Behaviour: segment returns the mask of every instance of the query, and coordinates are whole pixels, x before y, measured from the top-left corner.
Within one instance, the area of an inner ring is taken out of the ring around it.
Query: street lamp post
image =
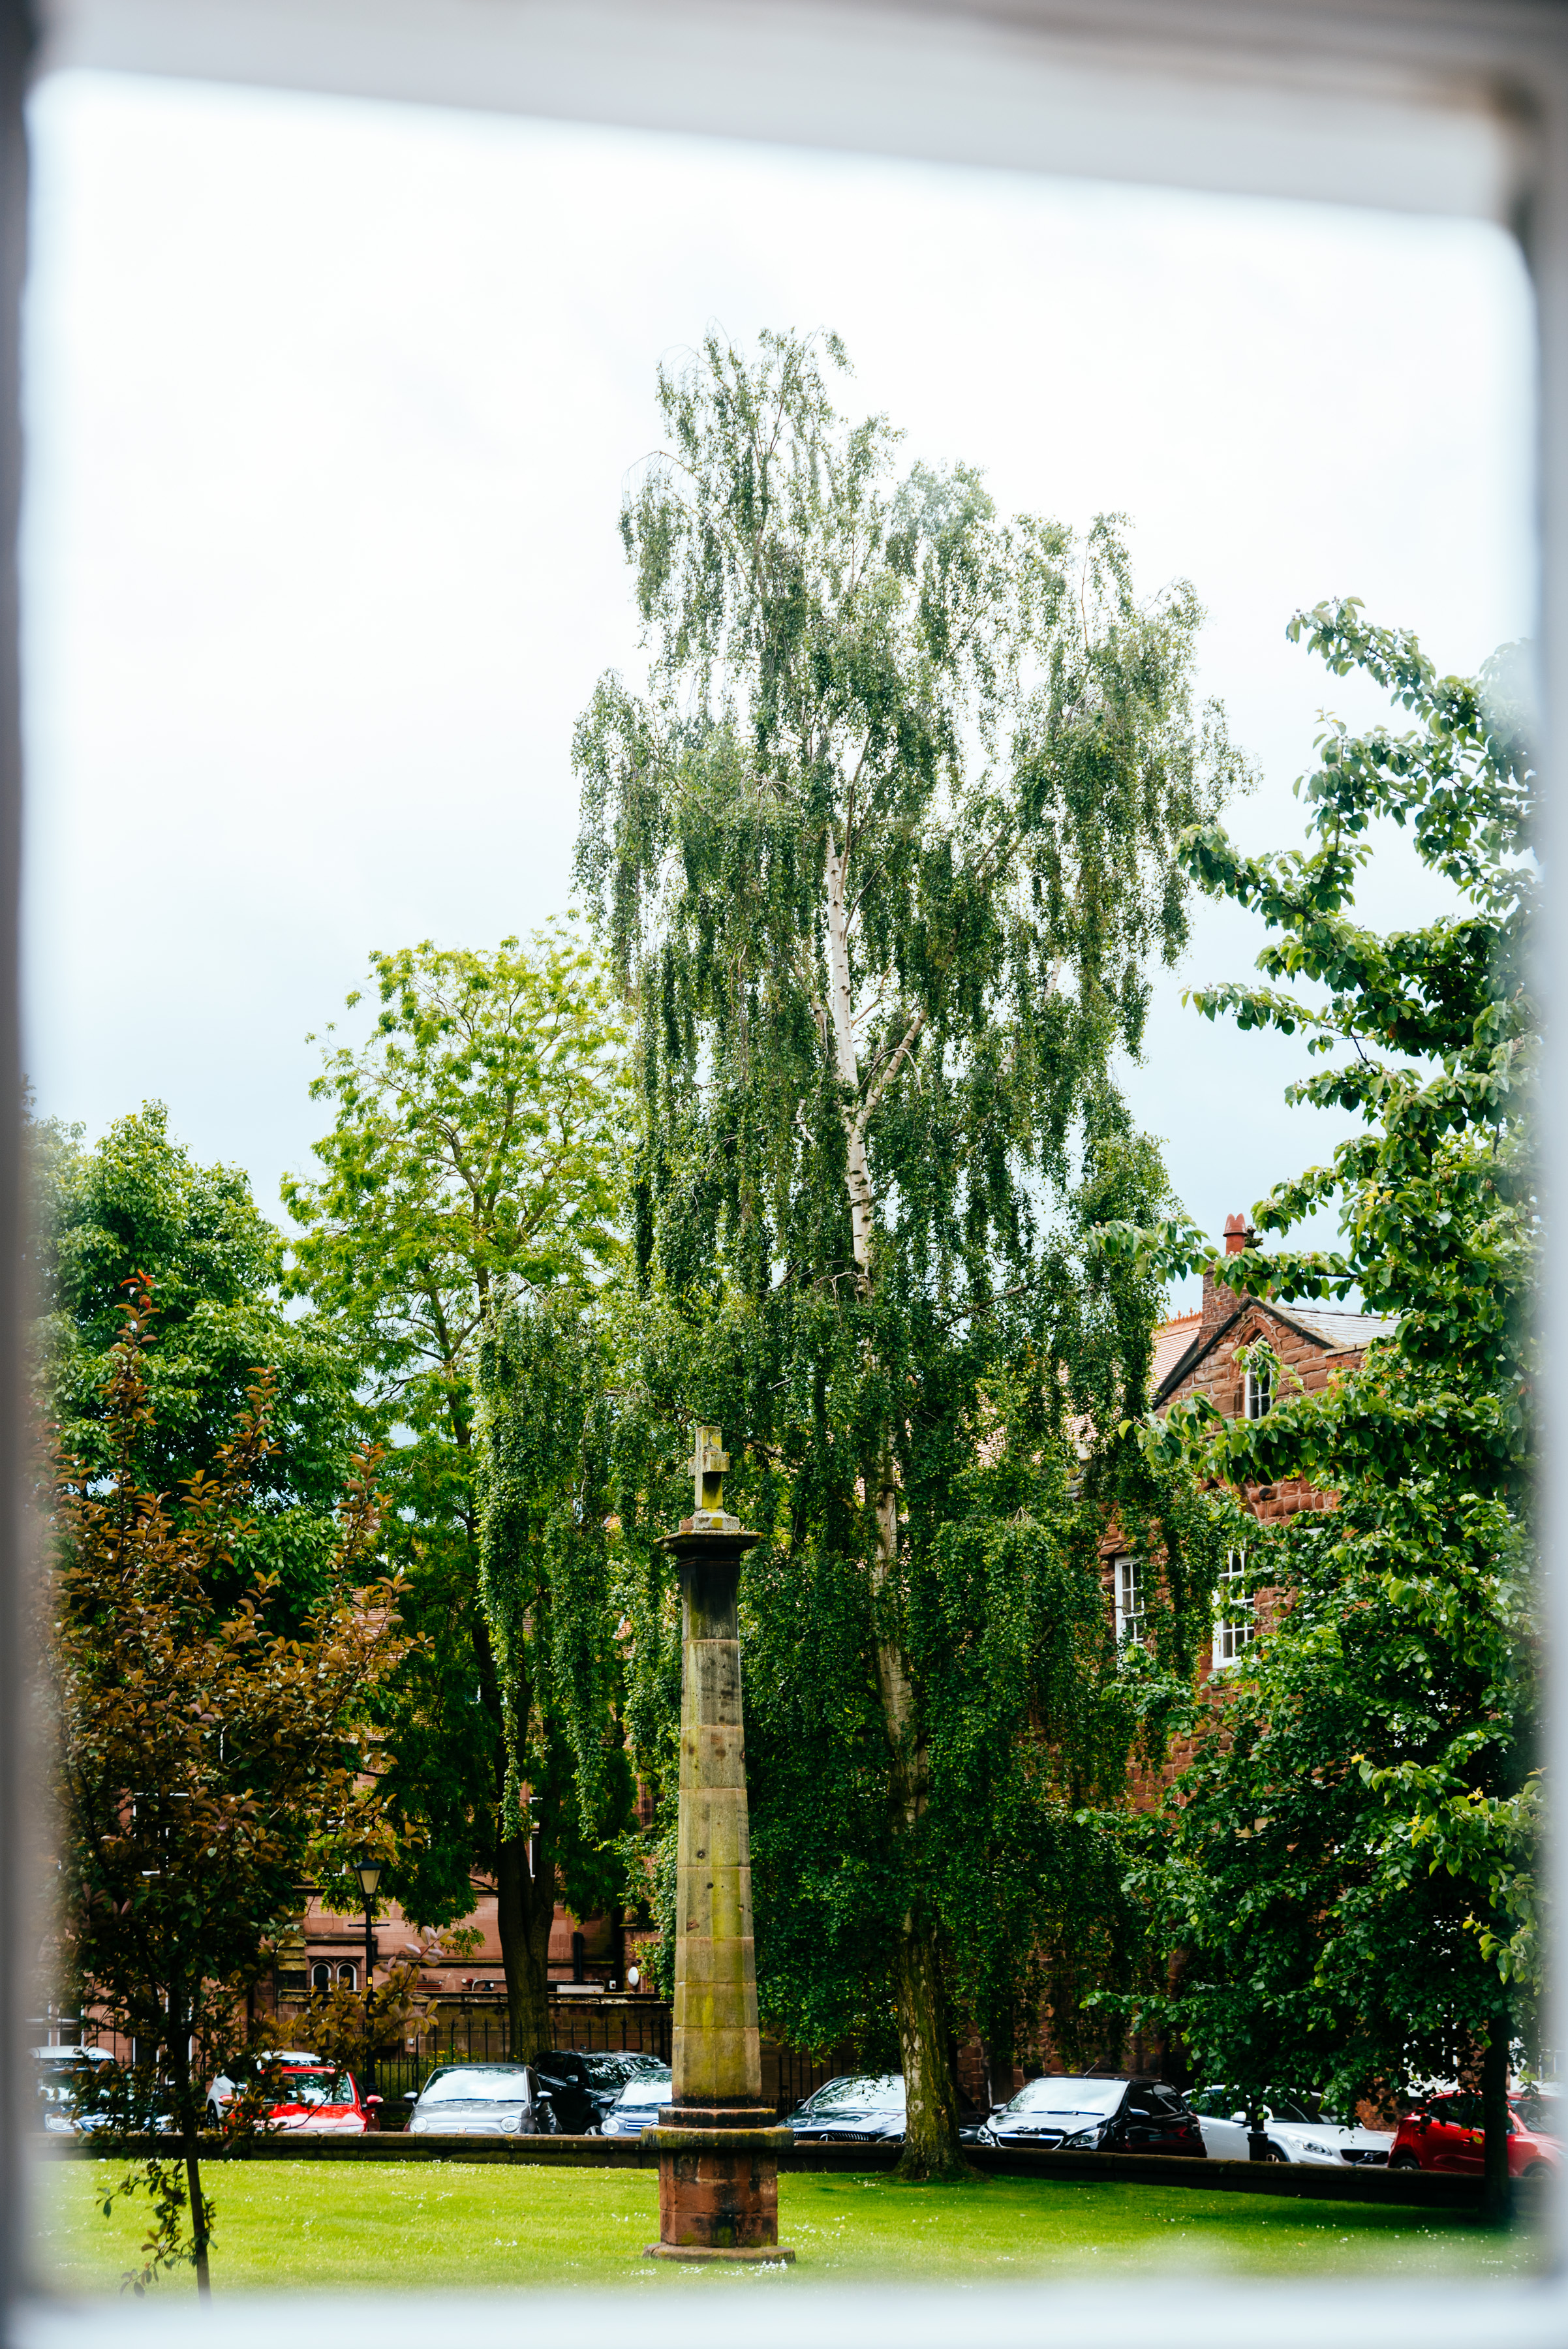
[[[365,1903],[365,2075],[361,2085],[361,2095],[368,2099],[375,2091],[375,2057],[373,2033],[373,1971],[375,1947],[372,1926],[374,1904],[382,1870],[381,1863],[362,1847],[355,1858],[355,1868]]]

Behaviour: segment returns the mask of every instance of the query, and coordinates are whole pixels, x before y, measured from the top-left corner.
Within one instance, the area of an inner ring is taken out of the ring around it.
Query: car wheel
[[[1409,2171],[1419,2170],[1420,2165],[1417,2157],[1412,2152],[1407,2149],[1397,2152],[1391,2157],[1388,2166],[1393,2170]]]
[[[1290,2157],[1280,2146],[1271,2141],[1269,2145],[1266,2158],[1270,2162],[1288,2165]]]

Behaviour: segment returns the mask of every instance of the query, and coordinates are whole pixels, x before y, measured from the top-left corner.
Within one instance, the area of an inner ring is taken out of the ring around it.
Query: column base
[[[654,2249],[660,2257],[761,2261],[780,2258],[777,2221],[777,2156],[793,2142],[791,2131],[757,2126],[757,2109],[665,2107],[658,2128],[644,2133],[644,2142],[659,2153],[660,2242]]]
[[[642,2256],[691,2263],[711,2262],[794,2263],[797,2254],[793,2247],[779,2244],[736,2247],[659,2242],[646,2247]]]

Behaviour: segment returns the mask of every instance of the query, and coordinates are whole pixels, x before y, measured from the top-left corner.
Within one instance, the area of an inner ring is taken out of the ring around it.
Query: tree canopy
[[[247,1513],[268,1455],[272,1381],[257,1381],[230,1437],[187,1482],[178,1513],[140,1483],[135,1458],[156,1437],[155,1405],[143,1370],[154,1354],[154,1291],[142,1282],[122,1308],[122,1336],[112,1350],[99,1453],[90,1464],[61,1454],[57,1485],[57,1560],[48,1586],[48,1716],[55,1736],[61,1859],[57,1920],[67,1970],[90,1988],[100,2023],[134,2042],[132,2095],[117,2099],[120,2121],[143,2127],[166,2109],[183,2144],[178,2163],[152,2153],[130,2168],[152,2187],[157,2220],[146,2246],[152,2268],[191,2256],[205,2292],[213,2211],[201,2189],[197,2137],[206,2085],[245,2036],[245,1996],[297,1912],[301,1881],[344,1872],[349,1847],[379,1822],[369,1717],[377,1688],[402,1645],[395,1586],[379,1574],[373,1454],[358,1461],[342,1495],[335,1551],[302,1630],[283,1612],[275,1578],[252,1575],[230,1609],[214,1614],[212,1592],[232,1586],[245,1544]]]
[[[356,1356],[331,1322],[284,1310],[282,1237],[254,1206],[247,1176],[236,1167],[202,1166],[170,1134],[166,1109],[155,1102],[114,1123],[95,1147],[83,1148],[80,1130],[52,1123],[29,1127],[34,1181],[35,1373],[42,1410],[73,1455],[108,1474],[117,1439],[104,1395],[121,1334],[126,1283],[143,1275],[156,1285],[160,1340],[142,1363],[151,1410],[134,1435],[134,1471],[177,1515],[188,1479],[210,1469],[263,1369],[271,1374],[268,1447],[254,1462],[244,1528],[216,1598],[231,1600],[258,1570],[276,1575],[285,1601],[301,1612],[319,1595],[337,1541],[335,1507],[361,1431],[355,1405]]]
[[[895,2023],[909,2090],[909,2164],[940,2168],[956,2147],[948,2028],[958,1965],[1028,1970],[1045,1924],[1017,1939],[1008,1869],[1037,1890],[1086,1790],[1109,1785],[1140,1711],[1103,1624],[1096,1546],[1109,1477],[1146,1518],[1168,1495],[1133,1449],[1094,1442],[1144,1390],[1158,1295],[1136,1271],[1084,1259],[1085,1231],[1103,1214],[1157,1213],[1166,1187],[1156,1152],[1131,1131],[1113,1062],[1140,1046],[1153,962],[1175,956],[1187,933],[1179,840],[1246,779],[1217,707],[1194,709],[1191,678],[1199,607],[1189,585],[1140,603],[1118,523],[1002,520],[972,469],[897,471],[897,436],[885,419],[844,421],[828,388],[839,345],[764,334],[753,357],[711,337],[685,373],[658,383],[667,440],[628,493],[621,519],[649,661],[645,692],[607,676],[577,730],[584,815],[577,869],[636,1021],[635,1271],[657,1312],[646,1386],[657,1422],[716,1421],[747,1454],[732,1485],[766,1541],[749,1558],[744,1590],[763,1998],[794,2021]],[[1179,1571],[1162,1639],[1174,1659],[1191,1637]],[[978,1735],[961,1719],[988,1662],[1000,1676]],[[1030,1764],[1014,1765],[1005,1741],[1025,1721]],[[960,1913],[988,1955],[961,1959]],[[1164,1532],[1179,1569],[1182,1524]]]
[[[496,1883],[514,2045],[525,2046],[538,2019],[524,1961],[544,1901],[545,1937],[556,1880],[529,1873],[526,1834],[507,1790],[508,1725],[529,1700],[508,1681],[507,1631],[498,1634],[485,1609],[475,1425],[481,1348],[513,1306],[591,1289],[618,1260],[622,1183],[617,1114],[622,1084],[621,1022],[592,953],[566,923],[523,947],[513,937],[488,953],[422,946],[371,957],[373,1024],[362,1045],[328,1044],[314,1096],[334,1107],[333,1127],[316,1146],[319,1174],[286,1181],[283,1195],[300,1228],[287,1279],[352,1333],[367,1370],[366,1402],[385,1442],[389,1548],[407,1578],[404,1614],[420,1639],[389,1692],[388,1795],[405,1831],[387,1887],[421,1924],[446,1925],[470,1913],[475,1873]],[[572,1853],[576,1809],[556,1780],[541,1788],[552,1852]]]
[[[1283,1391],[1266,1418],[1221,1423],[1201,1402],[1144,1432],[1151,1454],[1188,1464],[1237,1495],[1298,1475],[1335,1501],[1265,1532],[1236,1516],[1231,1539],[1248,1538],[1252,1582],[1282,1590],[1272,1630],[1251,1648],[1171,1806],[1162,1861],[1150,1877],[1163,1934],[1185,1946],[1187,1974],[1162,2011],[1222,2077],[1324,2086],[1341,2098],[1457,2069],[1484,2051],[1490,2178],[1503,2188],[1509,2043],[1528,2029],[1538,1981],[1533,1852],[1539,1820],[1532,1474],[1540,1216],[1533,1126],[1539,1018],[1531,986],[1535,781],[1513,647],[1470,679],[1439,676],[1409,633],[1372,626],[1349,601],[1298,616],[1292,626],[1337,675],[1359,667],[1416,720],[1356,734],[1331,720],[1302,790],[1311,825],[1307,849],[1248,858],[1214,825],[1195,831],[1186,854],[1205,883],[1260,913],[1273,936],[1259,958],[1265,983],[1201,990],[1199,1009],[1307,1037],[1333,1063],[1293,1088],[1295,1098],[1353,1111],[1364,1130],[1253,1209],[1259,1233],[1285,1235],[1320,1204],[1338,1206],[1341,1247],[1251,1247],[1218,1263],[1192,1227],[1168,1224],[1152,1244],[1165,1268],[1207,1262],[1235,1290],[1279,1299],[1360,1295],[1395,1325],[1359,1370],[1313,1397]],[[1409,829],[1422,864],[1452,885],[1459,910],[1384,936],[1355,921],[1355,894],[1380,818]]]

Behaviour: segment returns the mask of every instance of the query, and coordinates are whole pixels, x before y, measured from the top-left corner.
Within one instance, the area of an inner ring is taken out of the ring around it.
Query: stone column
[[[777,2155],[794,2141],[763,2107],[753,1950],[737,1600],[741,1557],[757,1538],[723,1511],[722,1476],[728,1463],[715,1429],[701,1428],[696,1451],[697,1507],[665,1545],[678,1561],[682,1592],[682,1698],[678,1844],[678,1897],[671,2104],[661,2110],[659,2127],[644,2135],[659,2153],[660,2240],[649,2253],[680,2260],[793,2259],[777,2242]]]

